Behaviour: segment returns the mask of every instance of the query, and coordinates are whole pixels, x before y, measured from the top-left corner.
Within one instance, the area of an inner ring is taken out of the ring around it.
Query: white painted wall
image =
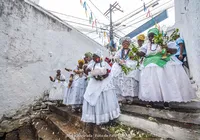
[[[39,4],[40,0],[30,0],[33,2],[37,4]]]
[[[175,27],[180,29],[181,35],[184,38],[186,46],[191,74],[192,75],[194,80],[195,80],[198,87],[199,88],[198,95],[200,95],[200,1],[198,0],[175,0]]]
[[[30,2],[25,2],[21,0],[1,0],[0,7],[0,46],[1,50],[0,53],[0,78],[1,76],[0,85],[0,119],[3,114],[13,114],[16,110],[21,109],[34,102],[34,100],[39,98],[45,90],[49,89],[50,84],[49,80],[49,76],[55,74],[55,70],[59,68],[64,69],[65,67],[72,68],[76,65],[78,59],[82,58],[83,54],[88,51],[94,52],[97,48],[101,48],[104,50],[101,46],[84,35],[72,27],[68,26],[57,18],[44,10],[40,7]],[[52,51],[52,57],[48,54]]]

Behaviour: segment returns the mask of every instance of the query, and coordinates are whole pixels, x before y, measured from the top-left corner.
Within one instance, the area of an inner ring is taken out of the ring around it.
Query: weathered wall
[[[39,4],[40,0],[30,0],[33,2],[37,4]]]
[[[199,48],[200,42],[200,1],[198,0],[175,0],[175,17],[176,21],[175,26],[176,27],[180,29],[181,35],[184,39],[185,40],[186,48],[188,56],[189,63],[190,69],[191,74],[197,85],[199,90],[198,93],[199,96],[200,94],[200,50],[200,46]]]
[[[74,67],[78,59],[82,58],[84,52],[89,51],[93,52],[98,48],[103,48],[101,46],[73,28],[68,26],[57,18],[38,6],[30,2],[26,2],[22,0],[0,0],[0,49],[1,47],[0,56],[0,75],[1,79],[0,84],[0,119],[3,114],[13,114],[16,110],[24,107],[33,102],[33,100],[39,98],[45,90],[50,88],[49,76],[55,74],[55,70],[59,68],[63,69],[66,67],[70,68]]]

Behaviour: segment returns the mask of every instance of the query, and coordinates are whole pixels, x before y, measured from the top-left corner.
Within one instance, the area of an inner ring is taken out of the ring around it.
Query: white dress
[[[118,90],[118,96],[120,99],[120,96],[127,97],[133,97],[138,96],[139,88],[139,71],[140,70],[136,69],[137,62],[129,59],[128,57],[125,61],[126,66],[130,67],[130,68],[134,69],[127,75],[123,72],[121,67],[118,63],[114,63],[112,67],[111,74],[112,77],[115,85]],[[116,53],[114,58],[116,59],[120,59],[121,57],[121,53],[122,49]]]
[[[64,94],[67,84],[65,81],[59,81],[55,78],[57,77],[54,77],[55,81],[54,83],[53,81],[53,84],[49,94],[49,100],[63,100],[64,96]],[[65,80],[65,76],[61,74],[61,75],[60,79],[63,80]]]
[[[195,98],[196,98],[196,95],[188,77],[182,66],[182,62],[177,59],[177,58],[173,56],[172,55],[170,59],[163,68],[153,63],[148,64],[146,67],[142,66],[141,69],[140,77],[139,90],[139,98],[142,100],[149,101],[153,101],[153,102],[157,101],[172,102],[172,101],[177,102],[186,102],[190,101]],[[141,51],[145,53],[147,55],[146,56],[155,54],[161,51],[161,47],[155,44],[152,44],[152,49],[150,49],[150,43],[149,43],[142,46]]]
[[[109,122],[109,121],[119,117],[120,113],[120,110],[116,94],[116,90],[113,84],[112,78],[109,75],[108,77],[101,81],[97,80],[92,77],[90,79],[84,95],[84,100],[82,110],[82,118],[81,120],[85,122],[92,123],[100,124]],[[88,65],[88,68],[92,70],[97,70],[103,68],[109,69],[110,71],[110,66],[105,62],[100,63]],[[95,64],[95,68],[94,66]]]
[[[70,105],[82,105],[83,101],[83,96],[85,92],[86,86],[86,77],[84,75],[80,76],[77,74],[72,73],[70,74],[74,74],[74,76],[72,84],[70,88],[67,87],[65,92],[64,101],[63,99],[63,104]],[[78,70],[77,67],[76,69]]]

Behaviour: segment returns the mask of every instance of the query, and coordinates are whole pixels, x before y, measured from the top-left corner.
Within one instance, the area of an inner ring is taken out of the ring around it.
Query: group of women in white
[[[56,83],[60,83],[60,88],[63,88],[63,93],[54,87],[50,92],[50,99],[56,100],[59,99],[63,100],[63,104],[72,106],[72,109],[82,108],[82,121],[89,123],[99,124],[106,123],[119,117],[120,113],[119,99],[126,100],[130,103],[134,97],[138,97],[141,100],[148,101],[150,106],[154,102],[163,102],[165,107],[169,105],[165,103],[173,102],[188,102],[197,97],[196,96],[188,77],[182,66],[182,62],[172,55],[167,56],[167,59],[163,60],[160,54],[162,47],[153,43],[153,37],[159,33],[158,29],[154,28],[148,31],[148,44],[141,45],[144,40],[144,36],[138,36],[139,49],[140,51],[136,54],[142,57],[140,68],[136,68],[137,62],[129,58],[131,39],[127,37],[122,39],[122,47],[116,54],[114,58],[116,61],[112,67],[106,62],[102,60],[102,52],[98,50],[92,54],[86,52],[84,60],[78,60],[78,66],[73,70],[65,69],[71,72],[67,88],[66,86],[66,82],[64,77],[58,69],[55,79],[50,76],[50,80]],[[126,75],[120,66],[125,65],[134,69]],[[167,52],[171,54],[176,54],[176,49],[168,47]]]

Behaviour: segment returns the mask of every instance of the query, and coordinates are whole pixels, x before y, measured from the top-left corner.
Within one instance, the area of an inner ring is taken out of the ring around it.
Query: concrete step
[[[3,139],[8,140],[36,140],[35,134],[33,129],[32,129],[31,125],[27,124],[29,125],[25,125],[17,129],[6,134],[5,138],[0,138],[0,140],[5,140]]]
[[[46,115],[46,121],[49,127],[55,132],[56,132],[56,133],[61,139],[62,140],[68,140],[66,139],[75,140],[86,140],[88,139],[87,135],[88,134],[79,128],[77,128],[75,124],[74,124],[70,121],[68,121],[63,117],[59,115],[53,114],[49,114],[51,115]]]
[[[149,108],[141,106],[135,105],[124,105],[122,106],[121,107],[121,111],[128,114],[143,116],[152,117],[158,119],[167,120],[169,122],[176,122],[181,123],[187,127],[191,127],[195,125],[199,125],[195,127],[200,128],[200,117],[200,113],[187,113],[168,110],[161,109]],[[190,124],[192,125],[187,125]]]
[[[196,140],[200,139],[200,129],[198,129],[184,128],[176,125],[164,123],[159,121],[159,120],[154,119],[150,119],[143,117],[134,116],[129,114],[121,114],[118,120],[120,122],[128,126],[137,128],[150,133],[158,137],[165,138],[165,139],[169,138],[179,140]]]
[[[16,130],[11,132],[10,132],[6,134],[5,139],[6,140],[19,140],[18,133],[18,131]]]
[[[70,122],[71,124],[75,124],[74,125],[77,129],[84,130],[85,133],[87,133],[87,135],[91,136],[92,134],[97,136],[98,134],[98,139],[110,139],[108,138],[102,137],[105,135],[111,135],[111,133],[107,130],[106,129],[96,125],[92,125],[87,123],[82,122],[81,119],[81,113],[73,113],[65,106],[66,107],[61,107],[49,106],[50,111],[53,112],[53,113],[61,116],[64,117],[65,120]],[[109,138],[113,140],[115,138]]]
[[[200,101],[191,101],[193,102],[183,103],[179,103],[171,102],[169,105],[172,111],[173,110],[180,112],[197,112],[195,113],[199,112],[200,114]],[[138,98],[134,98],[132,105],[133,103],[133,105],[146,106],[147,104],[147,102],[139,100]],[[154,108],[164,109],[163,108],[163,103],[161,102],[154,102]]]
[[[22,140],[36,140],[35,133],[33,129],[30,125],[24,125],[26,126],[21,126],[23,127],[19,128],[18,133],[19,139]]]
[[[38,140],[62,140],[55,132],[50,129],[46,122],[40,119],[35,119],[32,124],[35,131],[36,132],[36,136]]]

